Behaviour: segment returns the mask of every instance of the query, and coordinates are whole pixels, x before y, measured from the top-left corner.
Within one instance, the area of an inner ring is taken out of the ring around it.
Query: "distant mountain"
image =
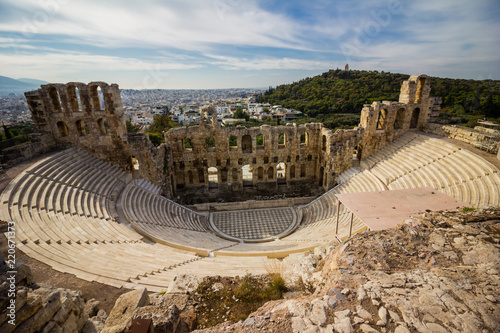
[[[38,89],[40,86],[40,84],[45,84],[45,81],[36,80],[32,79],[24,79],[18,80],[4,76],[0,76],[0,93],[21,93],[32,90]],[[26,80],[30,81],[32,82],[26,82]]]
[[[32,84],[40,86],[40,85],[49,84],[49,82],[41,80],[28,78],[20,78],[16,80],[19,81],[30,84]]]

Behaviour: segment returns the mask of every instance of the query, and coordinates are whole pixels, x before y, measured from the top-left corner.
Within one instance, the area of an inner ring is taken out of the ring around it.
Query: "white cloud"
[[[291,70],[295,70],[299,69],[304,70],[324,70],[332,67],[332,63],[323,61],[309,60],[298,59],[283,57],[285,58],[265,58],[267,57],[251,59],[245,58],[240,58],[210,54],[204,54],[208,57],[213,59],[210,63],[221,67],[225,69],[234,70],[267,70],[272,69]]]
[[[101,71],[143,71],[147,73],[160,75],[161,71],[172,70],[181,70],[199,68],[200,64],[187,64],[178,62],[174,62],[166,58],[158,58],[147,61],[141,59],[109,56],[103,56],[80,53],[47,53],[45,54],[11,54],[13,55],[0,54],[0,63],[6,65],[3,70],[2,75],[14,77],[40,77],[46,79],[57,79],[57,77],[66,77],[75,73],[81,73],[90,72],[95,73]],[[48,73],[47,69],[50,69],[50,77],[46,77]]]

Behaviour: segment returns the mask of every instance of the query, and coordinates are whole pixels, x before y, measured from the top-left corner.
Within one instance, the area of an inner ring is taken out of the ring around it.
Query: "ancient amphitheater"
[[[101,82],[46,85],[25,95],[40,133],[32,137],[31,154],[45,153],[15,177],[0,195],[0,220],[15,221],[18,248],[26,254],[60,271],[70,273],[82,279],[127,288],[147,287],[151,291],[165,290],[178,273],[231,276],[265,272],[269,262],[309,250],[335,240],[341,241],[368,228],[365,223],[343,207],[339,213],[336,194],[383,191],[430,187],[474,207],[500,206],[500,176],[498,167],[468,150],[442,138],[424,133],[431,113],[439,104],[438,99],[429,97],[430,87],[429,79],[422,75],[412,77],[403,84],[399,102],[376,102],[363,108],[360,125],[356,129],[331,131],[318,124],[252,128],[219,128],[216,123],[186,128],[177,128],[165,133],[166,143],[156,149],[143,134],[127,134],[118,87]],[[286,199],[266,201],[255,200],[223,204],[200,202],[201,198],[211,199],[229,195],[250,197],[260,194],[283,194]],[[191,198],[198,199],[189,206],[176,203],[173,199]],[[292,193],[312,195],[323,192],[315,198],[291,198]],[[216,140],[215,148],[207,145],[205,139],[211,136]],[[228,144],[230,136],[236,136],[237,145]]]

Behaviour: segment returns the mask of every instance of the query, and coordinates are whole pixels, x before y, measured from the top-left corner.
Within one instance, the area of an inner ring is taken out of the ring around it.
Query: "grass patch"
[[[475,211],[475,208],[473,207],[462,207],[460,211],[464,213],[466,212],[470,212]]]
[[[197,311],[204,314],[197,317],[197,328],[204,328],[211,327],[223,322],[228,321],[236,322],[246,319],[250,313],[255,311],[266,302],[282,298],[287,289],[284,279],[278,274],[259,276],[258,277],[248,274],[243,277],[230,278],[218,277],[208,277],[200,283],[196,291],[199,305]]]

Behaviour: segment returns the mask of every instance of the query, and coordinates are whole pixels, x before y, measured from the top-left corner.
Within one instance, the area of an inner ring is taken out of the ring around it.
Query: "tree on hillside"
[[[133,125],[130,120],[126,120],[126,125],[127,133],[135,133],[139,131],[141,129],[138,127]]]
[[[150,133],[154,133],[161,134],[178,125],[173,121],[172,120],[170,116],[166,114],[160,114],[155,116],[154,115],[153,121],[150,125],[147,132]]]
[[[247,113],[243,111],[242,107],[237,107],[236,111],[234,112],[233,117],[235,119],[245,119],[247,122],[250,118],[250,117]]]

